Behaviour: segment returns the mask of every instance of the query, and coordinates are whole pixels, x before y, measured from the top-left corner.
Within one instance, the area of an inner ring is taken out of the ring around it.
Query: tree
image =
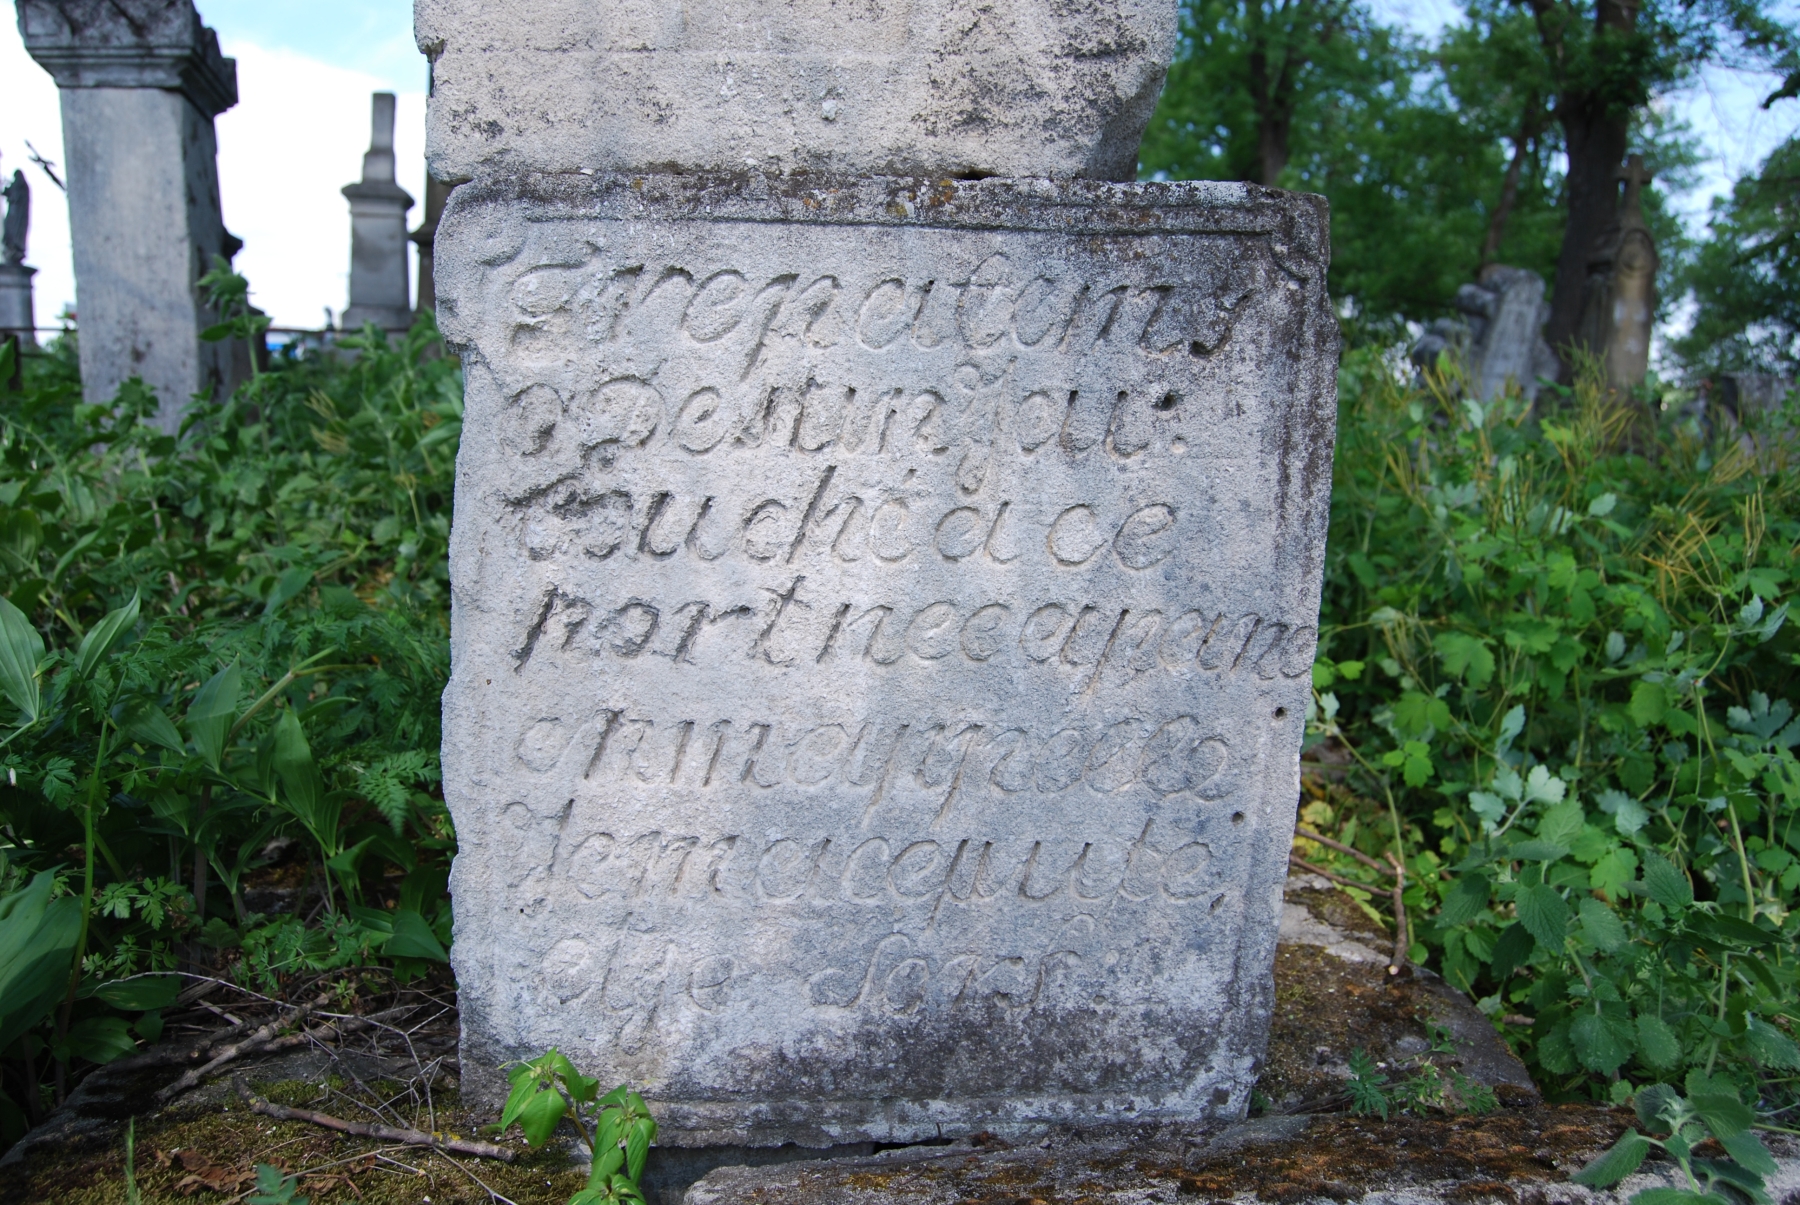
[[[1708,235],[1679,279],[1696,304],[1692,327],[1673,343],[1675,354],[1692,368],[1703,372],[1746,369],[1792,374],[1800,369],[1800,139],[1791,139],[1771,154],[1758,173],[1739,181],[1730,197],[1715,202]]]
[[[1563,184],[1565,221],[1558,253],[1546,337],[1568,366],[1577,347],[1590,259],[1615,219],[1619,194],[1617,173],[1629,147],[1635,119],[1653,96],[1683,79],[1704,62],[1725,60],[1771,66],[1792,60],[1793,32],[1767,15],[1765,0],[1470,0],[1469,15],[1473,28],[1495,36],[1514,25],[1519,11],[1528,12],[1536,34],[1536,64],[1519,64],[1522,76],[1541,89],[1549,117],[1560,130],[1568,167]]]

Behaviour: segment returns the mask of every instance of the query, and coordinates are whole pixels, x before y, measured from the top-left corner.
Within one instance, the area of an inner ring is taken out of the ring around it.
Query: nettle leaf
[[[1746,1042],[1753,1055],[1765,1068],[1793,1070],[1800,1070],[1800,1046],[1776,1027],[1751,1015],[1747,1019]]]
[[[1642,1190],[1631,1197],[1629,1205],[1731,1205],[1724,1198],[1716,1194],[1694,1192],[1690,1190],[1664,1187],[1655,1187]]]
[[[1585,814],[1579,802],[1571,800],[1552,807],[1546,811],[1539,823],[1537,833],[1541,840],[1567,847],[1572,846],[1585,825]],[[1536,770],[1531,786],[1535,787]]]
[[[1734,1161],[1748,1171],[1760,1177],[1772,1176],[1777,1173],[1778,1168],[1769,1151],[1758,1136],[1750,1132],[1742,1132],[1721,1137],[1719,1141]]]
[[[1624,925],[1617,914],[1603,902],[1590,896],[1581,900],[1578,910],[1583,933],[1595,946],[1604,952],[1611,953],[1623,947],[1628,939]]]
[[[1660,854],[1651,852],[1644,855],[1642,874],[1643,889],[1652,899],[1666,908],[1684,910],[1694,903],[1693,889],[1686,875]]]
[[[1696,1093],[1689,1097],[1690,1104],[1715,1137],[1723,1141],[1727,1136],[1747,1133],[1755,1123],[1755,1111],[1732,1096],[1716,1093]]]
[[[1447,926],[1456,926],[1472,920],[1486,908],[1489,899],[1491,888],[1488,878],[1479,871],[1470,871],[1461,875],[1445,898],[1439,913],[1439,922]]]
[[[1635,1036],[1630,1030],[1591,1010],[1585,1010],[1570,1025],[1569,1040],[1579,1062],[1590,1071],[1608,1075],[1613,1074],[1632,1055]]]
[[[1643,1135],[1634,1130],[1629,1130],[1608,1150],[1570,1178],[1572,1182],[1593,1188],[1608,1188],[1635,1172],[1642,1163],[1650,1149],[1650,1143]]]
[[[1471,687],[1479,689],[1492,681],[1496,666],[1495,656],[1485,640],[1465,632],[1444,632],[1435,637],[1433,644],[1446,671],[1462,679]]]
[[[1672,1028],[1658,1016],[1646,1013],[1637,1017],[1637,1043],[1639,1056],[1650,1066],[1661,1069],[1672,1069],[1678,1065],[1682,1053],[1680,1044]]]
[[[1539,944],[1553,951],[1561,951],[1570,921],[1570,914],[1566,903],[1555,889],[1542,884],[1520,889],[1514,901],[1520,922]]]

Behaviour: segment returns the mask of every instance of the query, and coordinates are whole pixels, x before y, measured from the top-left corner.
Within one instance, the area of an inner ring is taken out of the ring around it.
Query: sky
[[[338,189],[360,177],[360,158],[368,143],[370,93],[381,89],[398,94],[397,150],[401,185],[422,203],[425,64],[411,38],[411,0],[197,0],[201,16],[219,33],[225,53],[237,58],[240,104],[218,117],[219,166],[225,223],[245,244],[236,266],[251,281],[252,297],[280,326],[316,328],[347,303],[349,211]],[[24,167],[34,195],[29,264],[36,267],[37,323],[48,327],[75,298],[65,206],[53,185],[27,161],[27,141],[47,160],[62,163],[58,90],[24,51],[14,21],[0,19],[0,172]],[[1696,133],[1705,156],[1697,187],[1674,201],[1696,231],[1702,229],[1710,202],[1800,127],[1800,101],[1783,102],[1770,112],[1757,107],[1774,85],[1774,78],[1712,68],[1665,102]],[[1429,36],[1462,16],[1454,0],[1372,0],[1377,17]],[[1800,11],[1800,0],[1782,0],[1790,20]],[[417,226],[423,205],[415,205],[409,220]]]
[[[425,62],[411,39],[411,0],[198,0],[201,18],[218,32],[225,55],[236,57],[240,102],[217,118],[221,194],[226,226],[246,244],[234,262],[252,286],[252,299],[281,326],[317,328],[347,304],[350,211],[339,189],[359,178],[370,135],[370,93],[382,90],[398,94],[396,141],[399,182],[416,200],[409,222],[416,227],[422,216]],[[27,160],[27,141],[48,161],[63,162],[59,99],[51,78],[26,53],[6,4],[0,18],[0,168],[7,178],[23,167],[32,190],[32,219],[27,263],[39,269],[35,282],[37,323],[53,327],[61,310],[75,301],[66,207],[54,185]]]

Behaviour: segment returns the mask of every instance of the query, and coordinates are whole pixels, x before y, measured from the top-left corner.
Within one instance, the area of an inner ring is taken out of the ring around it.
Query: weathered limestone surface
[[[499,170],[698,171],[813,171],[845,174],[1050,176],[1129,180],[1135,176],[1139,140],[1158,96],[1175,44],[1176,6],[1166,0],[1020,0],[998,5],[961,0],[750,0],[738,3],[664,3],[657,0],[546,0],[530,4],[494,4],[485,0],[416,0],[414,32],[434,67],[427,147],[433,175],[447,180]]]
[[[61,101],[84,391],[91,400],[110,400],[129,377],[138,376],[160,397],[159,424],[173,432],[191,395],[231,389],[240,373],[229,344],[203,342],[199,333],[217,321],[197,283],[217,255],[232,256],[239,243],[224,227],[220,206],[213,117],[236,102],[235,61],[221,56],[214,31],[202,25],[191,0],[18,0],[19,29],[28,52],[56,79]]]
[[[1325,291],[1325,213],[1317,200],[1244,185],[593,176],[479,178],[453,194],[437,242],[439,320],[469,372],[452,550],[454,674],[445,698],[445,787],[462,844],[453,879],[466,1086],[494,1092],[500,1062],[556,1044],[604,1081],[636,1084],[657,1107],[665,1145],[890,1142],[1086,1119],[1241,1117],[1262,1051],[1316,624],[1332,450],[1337,330]]]

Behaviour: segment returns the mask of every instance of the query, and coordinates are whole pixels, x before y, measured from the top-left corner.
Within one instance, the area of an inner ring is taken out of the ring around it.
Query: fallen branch
[[[289,1017],[272,1020],[242,1040],[228,1045],[203,1066],[186,1071],[176,1080],[159,1090],[154,1096],[158,1103],[163,1103],[203,1082],[208,1076],[226,1063],[242,1055],[267,1049],[280,1030],[300,1023],[313,1009],[329,1002],[332,997],[328,991],[315,1000],[295,1007]]]
[[[238,1093],[253,1111],[278,1120],[302,1121],[349,1134],[413,1146],[427,1147],[443,1152],[451,1152],[512,1162],[516,1157],[516,1150],[485,1142],[440,1137],[420,1131],[370,1123],[354,1122],[311,1110],[292,1108],[274,1103],[252,1093],[244,1081],[239,1078],[234,1081]]]

